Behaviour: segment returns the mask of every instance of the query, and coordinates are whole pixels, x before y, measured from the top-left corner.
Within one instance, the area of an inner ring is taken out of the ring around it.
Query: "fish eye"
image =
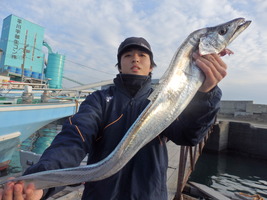
[[[218,33],[221,35],[225,35],[227,33],[228,29],[228,27],[223,27],[225,28],[220,29]]]

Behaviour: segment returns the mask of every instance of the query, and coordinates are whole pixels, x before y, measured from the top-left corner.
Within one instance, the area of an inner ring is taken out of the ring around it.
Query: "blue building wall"
[[[1,33],[0,47],[2,50],[2,57],[0,61],[0,72],[8,69],[14,72],[22,73],[21,72],[22,65],[24,61],[24,69],[27,76],[31,76],[33,72],[38,73],[42,73],[43,65],[44,55],[42,51],[42,47],[44,35],[44,28],[38,25],[21,18],[14,15],[10,15],[3,20],[2,35]]]

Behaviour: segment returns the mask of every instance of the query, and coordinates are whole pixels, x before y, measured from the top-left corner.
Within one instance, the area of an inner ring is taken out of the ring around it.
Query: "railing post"
[[[178,172],[177,188],[175,196],[173,200],[182,200],[182,192],[187,182],[190,175],[195,168],[195,165],[198,159],[201,154],[204,147],[207,141],[209,136],[213,130],[212,127],[207,131],[207,133],[201,142],[197,145],[193,147],[189,146],[181,146],[180,151],[179,165]],[[187,159],[189,159],[189,166],[187,168]]]
[[[185,173],[185,169],[187,160],[187,156],[188,148],[185,146],[181,146],[180,153],[179,166],[178,171],[178,175],[177,188],[176,193],[174,199],[175,200],[181,200],[182,198],[182,193],[184,177]]]

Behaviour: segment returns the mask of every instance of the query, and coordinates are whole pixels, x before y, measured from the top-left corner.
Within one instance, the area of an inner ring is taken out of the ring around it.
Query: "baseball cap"
[[[123,52],[130,47],[136,47],[144,49],[147,53],[148,52],[151,57],[152,62],[153,60],[153,55],[150,44],[143,38],[141,37],[128,37],[130,38],[126,38],[120,45],[118,49],[117,57],[118,59],[118,63],[120,60],[120,58]]]

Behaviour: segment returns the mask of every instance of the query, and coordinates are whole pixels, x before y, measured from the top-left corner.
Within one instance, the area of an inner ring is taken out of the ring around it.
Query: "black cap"
[[[153,59],[153,54],[150,45],[144,38],[140,37],[128,37],[130,38],[126,38],[120,45],[118,49],[118,55],[117,53],[118,63],[119,61],[121,56],[124,51],[130,47],[138,47],[143,49],[149,53],[152,59]]]

